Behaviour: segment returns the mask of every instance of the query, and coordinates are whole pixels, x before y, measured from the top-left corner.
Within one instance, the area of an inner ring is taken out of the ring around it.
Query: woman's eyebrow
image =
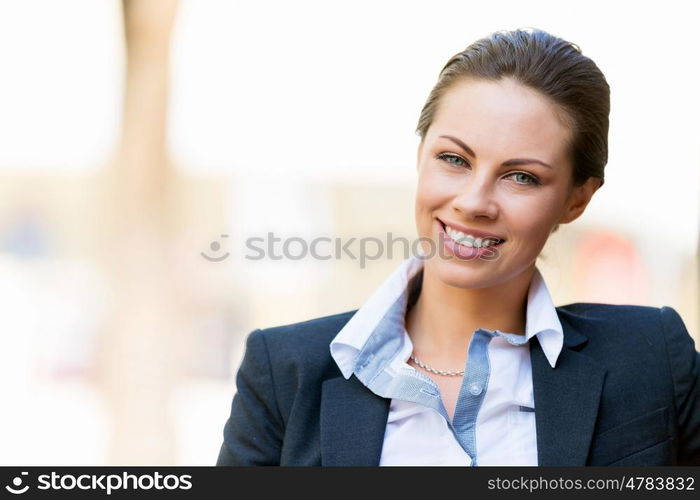
[[[542,165],[548,168],[552,169],[552,166],[540,160],[528,158],[519,158],[515,159],[508,160],[501,165],[506,166],[514,166],[535,163]],[[459,146],[471,156],[476,160],[476,155],[470,147],[458,138],[448,135],[441,135],[440,137],[450,140]]]

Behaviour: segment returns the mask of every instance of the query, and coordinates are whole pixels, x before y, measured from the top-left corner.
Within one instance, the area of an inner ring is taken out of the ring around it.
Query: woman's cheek
[[[446,179],[442,179],[436,175],[427,173],[419,179],[417,190],[417,195],[418,199],[423,206],[433,208],[438,207],[447,202],[451,195],[451,191],[455,189],[453,183],[446,182]]]
[[[429,209],[433,199],[432,190],[430,183],[423,179],[417,185],[416,199],[416,203],[417,215],[422,211]]]

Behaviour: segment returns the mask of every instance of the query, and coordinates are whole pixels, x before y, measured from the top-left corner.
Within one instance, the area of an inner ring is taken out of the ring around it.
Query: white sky
[[[75,170],[100,167],[112,157],[117,144],[120,122],[124,54],[120,2],[112,0],[0,0],[0,137],[0,168],[9,169]]]
[[[700,47],[691,2],[593,1],[578,5],[566,2],[367,1],[354,2],[182,0],[173,41],[169,144],[173,158],[180,167],[196,173],[253,173],[284,182],[284,178],[326,178],[414,183],[416,137],[413,133],[421,106],[445,61],[477,38],[496,30],[535,26],[577,43],[602,69],[612,87],[610,155],[605,184],[583,216],[658,234],[665,242],[695,248],[700,212],[700,137],[697,119],[700,114],[700,69],[696,63]],[[124,57],[118,0],[0,0],[0,168],[85,169],[100,167],[112,157],[117,142]]]

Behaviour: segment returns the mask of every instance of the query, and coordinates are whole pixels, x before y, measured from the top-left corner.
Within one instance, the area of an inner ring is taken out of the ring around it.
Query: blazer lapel
[[[390,399],[378,396],[367,388],[353,374],[348,380],[341,376],[324,381],[322,387],[320,423],[321,466],[375,466],[379,465],[390,404]]]
[[[564,346],[555,367],[551,367],[538,341],[530,342],[538,453],[538,466],[584,466],[586,462],[597,415],[606,370],[595,360],[572,349],[588,341],[585,337],[560,315],[562,327],[564,332]]]

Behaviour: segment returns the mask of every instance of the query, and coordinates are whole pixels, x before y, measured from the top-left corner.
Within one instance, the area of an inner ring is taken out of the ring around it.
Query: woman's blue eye
[[[522,172],[515,172],[509,175],[514,176],[524,176],[520,178],[525,180],[525,182],[520,182],[516,181],[516,183],[524,185],[528,185],[529,184],[534,185],[538,185],[540,184],[538,180],[534,177],[526,173]]]
[[[461,168],[466,166],[470,166],[468,162],[458,155],[447,153],[440,153],[435,158],[444,161],[449,165],[454,167]],[[530,185],[536,186],[541,184],[537,178],[525,172],[515,172],[508,175],[509,176],[522,176],[515,182],[519,185],[525,186]]]
[[[468,164],[464,159],[457,155],[446,153],[442,153],[438,155],[437,154],[436,158],[445,161],[450,165],[455,166],[463,166]],[[462,165],[455,163],[449,160],[457,160],[458,162],[462,162]]]

